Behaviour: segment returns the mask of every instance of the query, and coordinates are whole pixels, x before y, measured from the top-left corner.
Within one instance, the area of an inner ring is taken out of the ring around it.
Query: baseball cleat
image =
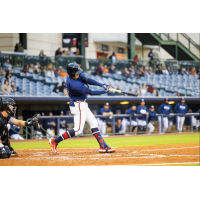
[[[15,152],[13,148],[11,146],[9,149],[11,153],[11,156],[17,156],[18,154],[19,153]]]
[[[100,147],[99,149],[99,153],[110,153],[115,152],[115,149],[110,148],[107,144],[106,148],[104,148]]]
[[[49,143],[51,147],[52,152],[55,154],[57,154],[57,152],[56,148],[58,144],[55,142],[55,138],[51,139],[49,139]]]

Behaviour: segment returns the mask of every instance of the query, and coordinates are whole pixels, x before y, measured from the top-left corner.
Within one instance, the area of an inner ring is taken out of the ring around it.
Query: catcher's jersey
[[[8,123],[12,123],[15,119],[14,118],[10,116],[6,117],[3,116],[1,112],[0,113],[0,136],[5,134],[7,130],[7,125]]]

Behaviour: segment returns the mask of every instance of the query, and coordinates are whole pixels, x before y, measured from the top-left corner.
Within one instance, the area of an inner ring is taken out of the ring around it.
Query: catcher
[[[0,159],[3,158],[8,158],[12,155],[17,155],[17,151],[16,153],[12,147],[11,147],[9,138],[9,134],[7,126],[8,123],[19,126],[24,127],[28,126],[32,126],[37,129],[40,129],[38,122],[40,115],[41,114],[37,114],[33,116],[29,122],[18,120],[14,118],[13,118],[16,112],[15,102],[13,99],[9,98],[1,98],[0,101],[0,138],[2,142],[2,145],[0,142]]]

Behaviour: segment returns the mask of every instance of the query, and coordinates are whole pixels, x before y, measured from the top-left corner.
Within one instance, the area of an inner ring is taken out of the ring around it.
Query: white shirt
[[[162,70],[163,74],[168,75],[169,75],[168,70]]]
[[[46,76],[49,77],[54,78],[55,76],[54,71],[49,71],[51,70],[47,71]]]
[[[147,93],[147,89],[145,89],[141,88],[141,94],[146,94]]]

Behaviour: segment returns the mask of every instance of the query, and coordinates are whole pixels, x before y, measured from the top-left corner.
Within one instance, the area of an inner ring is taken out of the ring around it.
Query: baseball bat
[[[136,96],[137,98],[138,95],[133,93],[127,92],[121,91],[123,90],[117,90],[112,88],[108,89],[113,92],[121,93],[122,94],[126,94],[130,96]]]

